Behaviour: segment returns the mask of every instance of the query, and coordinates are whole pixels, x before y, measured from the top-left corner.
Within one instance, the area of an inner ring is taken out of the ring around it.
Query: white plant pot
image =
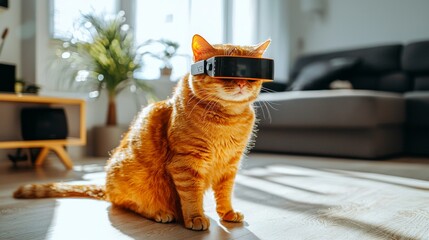
[[[94,150],[95,156],[100,157],[109,157],[111,152],[117,147],[118,147],[123,135],[127,131],[127,127],[123,126],[95,126],[94,129]]]

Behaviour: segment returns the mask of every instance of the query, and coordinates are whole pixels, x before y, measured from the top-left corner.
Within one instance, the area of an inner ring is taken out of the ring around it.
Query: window
[[[256,8],[257,0],[155,0],[72,0],[51,0],[51,7],[53,12],[51,22],[51,34],[53,38],[61,38],[70,37],[74,29],[75,22],[81,13],[87,13],[94,10],[101,13],[115,13],[119,10],[119,6],[134,6],[126,8],[131,12],[126,13],[126,17],[134,16],[129,22],[134,29],[137,44],[142,44],[151,39],[155,40],[166,39],[178,43],[177,56],[171,59],[173,70],[171,79],[178,79],[188,72],[192,61],[191,38],[196,32],[212,43],[232,42],[236,44],[254,44],[257,32],[256,19]],[[157,79],[161,76],[159,70],[163,63],[149,54],[143,58],[144,62],[142,70],[135,75],[136,78],[149,79]],[[146,51],[157,51],[155,44],[154,46],[146,46]]]
[[[256,44],[255,40],[257,39],[257,10],[256,8],[257,4],[257,0],[233,0],[232,3],[232,42],[237,44],[241,44],[248,45]]]
[[[51,37],[55,39],[61,39],[70,38],[73,33],[76,26],[76,21],[82,13],[85,14],[91,12],[113,14],[118,11],[117,0],[72,0],[74,1],[66,0],[51,0],[51,9],[52,13],[51,26]]]
[[[256,8],[257,0],[236,0],[232,1],[224,0],[183,0],[179,1],[175,0],[160,0],[156,1],[148,0],[138,0],[136,7],[136,22],[135,26],[137,41],[142,43],[150,39],[168,39],[176,42],[181,46],[178,50],[179,56],[172,59],[173,70],[172,79],[178,79],[189,71],[192,59],[191,44],[191,38],[196,32],[212,43],[233,42],[237,44],[254,44],[256,37]],[[158,78],[160,62],[146,58],[145,64],[140,76],[144,78]]]
[[[225,34],[223,14],[224,10],[223,1],[203,0],[159,0],[155,1],[151,0],[140,0],[136,2],[136,19],[135,23],[136,38],[139,43],[143,43],[150,39],[168,39],[178,43],[180,47],[177,51],[178,56],[171,59],[173,67],[172,79],[176,79],[181,77],[189,71],[189,67],[192,60],[191,43],[191,38],[195,32],[203,36],[209,41],[214,43],[218,43],[222,42]],[[139,75],[145,78],[159,78],[160,61],[151,60],[149,56],[144,58],[145,62],[143,70]],[[148,51],[157,51],[153,48]]]

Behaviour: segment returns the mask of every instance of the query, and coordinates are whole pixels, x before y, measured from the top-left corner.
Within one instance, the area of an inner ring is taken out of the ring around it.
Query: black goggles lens
[[[260,80],[269,81],[273,80],[274,76],[274,62],[272,59],[258,58],[239,57],[229,56],[216,56],[211,58],[197,62],[191,65],[191,74],[194,75],[206,74],[211,77],[217,78],[236,79],[241,79]]]

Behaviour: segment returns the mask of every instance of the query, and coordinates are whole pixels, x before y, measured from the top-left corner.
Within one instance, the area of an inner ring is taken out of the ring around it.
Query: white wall
[[[3,49],[0,55],[0,63],[16,64],[16,78],[22,78],[20,61],[21,59],[21,0],[13,0],[9,2],[9,9],[0,12],[0,34],[2,34],[5,27],[9,28],[8,36],[5,41]],[[6,114],[10,117],[2,119],[0,125],[5,126],[16,125],[17,120],[19,119],[19,115],[15,114],[13,105],[1,103],[1,114]],[[10,139],[19,136],[20,132],[15,128],[1,128],[0,136],[0,140],[5,139]],[[11,153],[11,150],[0,149],[0,160],[6,157],[6,153]],[[1,75],[0,77],[0,84],[1,82]]]
[[[52,43],[50,39],[49,30],[49,19],[50,13],[49,4],[50,0],[37,0],[36,5],[36,12],[35,19],[37,32],[36,37],[36,44],[35,42],[36,50],[36,83],[42,87],[47,87],[48,76],[49,66],[53,58],[55,52],[52,47]]]
[[[429,39],[429,0],[326,0],[326,13],[323,17],[319,17],[314,14],[308,13],[301,13],[300,19],[297,23],[300,29],[300,36],[304,41],[304,52],[326,51],[334,49],[342,49],[352,47],[356,47],[389,43],[404,43],[417,40]]]
[[[286,81],[288,74],[290,62],[288,57],[291,53],[289,37],[291,31],[289,22],[291,20],[288,14],[288,9],[291,1],[277,0],[260,0],[258,3],[258,13],[260,20],[255,29],[257,32],[257,40],[260,42],[264,41],[269,38],[271,39],[271,43],[267,51],[264,55],[264,57],[275,59],[275,79],[278,81]]]
[[[9,3],[9,8],[6,10],[0,13],[0,34],[2,34],[5,27],[9,28],[9,32],[7,37],[1,54],[0,55],[0,61],[5,63],[14,64],[17,66],[17,78],[21,78],[21,69],[20,65],[21,57],[21,50],[20,46],[21,42],[21,0],[10,0]]]

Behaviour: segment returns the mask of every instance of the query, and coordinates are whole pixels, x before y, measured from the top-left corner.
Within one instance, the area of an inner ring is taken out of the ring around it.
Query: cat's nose
[[[246,84],[246,82],[244,81],[237,81],[237,85],[241,88],[243,88]]]

